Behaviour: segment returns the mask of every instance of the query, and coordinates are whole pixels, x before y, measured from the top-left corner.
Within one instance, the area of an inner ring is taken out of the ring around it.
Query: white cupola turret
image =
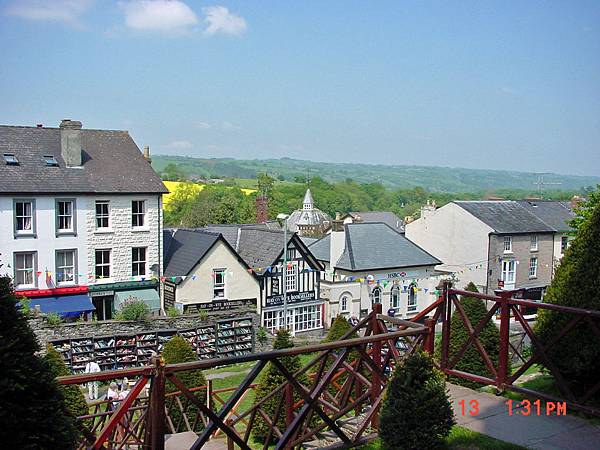
[[[308,211],[313,210],[314,208],[314,203],[312,195],[310,189],[308,188],[305,194],[305,196],[303,202],[303,210]]]

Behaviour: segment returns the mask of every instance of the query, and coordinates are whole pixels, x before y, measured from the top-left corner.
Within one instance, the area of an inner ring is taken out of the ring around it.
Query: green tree
[[[476,347],[472,342],[454,368],[464,372],[489,377],[493,377]],[[456,309],[452,315],[449,351],[449,361],[455,356],[469,337],[468,331],[459,312]],[[490,320],[486,324],[478,337],[495,367],[497,367],[498,361],[500,336],[498,327]],[[474,329],[486,315],[488,311],[483,300],[475,297],[462,296],[460,302]],[[452,376],[452,381],[467,387],[474,388],[482,387],[480,383]],[[478,292],[477,288],[472,282],[464,289],[471,292]]]
[[[259,173],[257,176],[257,183],[259,194],[269,197],[273,189],[276,180],[267,173]]]
[[[75,449],[78,435],[74,420],[65,414],[64,400],[48,364],[42,357],[35,356],[39,347],[33,332],[28,326],[26,317],[17,309],[16,302],[9,277],[0,277],[0,390],[2,397],[0,404],[0,438],[3,448],[34,449],[44,448],[61,449]]]
[[[63,395],[66,407],[74,417],[79,417],[88,414],[89,409],[83,393],[78,385],[66,385],[62,386],[58,386]],[[69,375],[71,374],[65,363],[63,358],[60,353],[56,350],[52,344],[48,344],[45,359],[49,366],[53,376],[56,377]]]
[[[587,200],[582,202],[575,208],[576,216],[572,219],[571,224],[577,231],[585,221],[590,219],[594,210],[600,203],[600,183],[595,190],[591,190],[587,191],[586,195],[588,196]]]
[[[184,171],[180,170],[179,166],[173,163],[169,163],[163,170],[161,173],[161,178],[166,181],[177,181],[184,180],[185,176]]]
[[[410,450],[443,448],[446,439],[455,423],[452,408],[446,390],[443,374],[434,368],[432,359],[423,352],[418,352],[405,359],[403,363],[396,368],[388,385],[380,417],[379,435],[382,442],[382,450],[398,450],[405,449]]]
[[[348,321],[343,315],[338,315],[334,321],[322,343],[337,341],[341,339],[345,334],[353,328]],[[344,372],[336,377],[335,383],[332,383],[328,388],[330,393],[334,396],[340,392],[340,388],[344,385],[348,377]],[[345,360],[350,363],[358,358],[358,352],[353,349]],[[358,338],[358,334],[354,330],[346,339]],[[326,365],[325,371],[331,367],[333,361],[329,361]]]
[[[600,310],[600,204],[596,204],[587,219],[580,224],[575,238],[567,249],[544,298],[544,302],[589,310]],[[567,380],[571,382],[575,390],[584,390],[598,381],[600,370],[600,343],[589,323],[585,320],[578,323],[576,327],[546,351],[550,359]],[[565,328],[574,315],[540,308],[535,330],[543,345],[550,341]]]
[[[179,335],[175,336],[166,343],[162,352],[162,356],[166,364],[171,364],[197,361],[197,357],[195,352],[190,343]],[[201,431],[204,427],[202,421],[199,416],[199,409],[182,395],[179,396],[187,419],[194,432]],[[176,373],[176,377],[189,389],[207,385],[204,375],[201,370],[189,370]],[[167,401],[167,407],[176,432],[180,432],[187,431],[184,418],[175,396],[170,396]],[[195,390],[195,395],[202,403],[206,404],[206,389]],[[172,383],[167,380],[166,387],[166,392],[175,392],[180,390]]]
[[[287,381],[283,374],[273,365],[269,363],[262,373],[255,391],[255,397],[254,404],[257,403],[281,385]],[[253,430],[253,438],[258,442],[264,442],[267,438],[269,427],[260,414],[256,414]],[[277,332],[273,347],[274,350],[293,347],[293,343],[289,330],[281,329]],[[282,397],[283,393],[272,397],[261,405],[261,409],[265,412],[268,417],[274,420],[277,406]],[[299,356],[288,356],[280,359],[284,367],[292,374],[301,369],[301,362]],[[284,402],[276,422],[278,428],[283,431],[286,428],[285,423],[286,412]],[[306,386],[308,385],[308,378],[304,375],[295,378],[298,382]],[[301,398],[298,393],[294,389],[294,403],[298,402]],[[271,443],[277,442],[277,436],[271,435]]]

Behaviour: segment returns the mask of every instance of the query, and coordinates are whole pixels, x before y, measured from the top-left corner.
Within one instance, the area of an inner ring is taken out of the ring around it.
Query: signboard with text
[[[198,313],[202,310],[207,312],[228,310],[245,306],[256,306],[256,299],[242,299],[240,300],[216,300],[212,302],[208,303],[200,303],[189,305],[184,305],[184,309],[185,313],[192,314]]]
[[[300,292],[290,293],[286,295],[288,304],[302,303],[308,301],[315,300],[316,296],[314,291],[308,291],[304,292]],[[267,297],[265,307],[271,307],[280,306],[284,304],[284,299],[283,295],[274,295],[276,296]]]
[[[176,295],[176,284],[165,281],[163,287],[164,309],[166,310],[171,307],[175,307]]]

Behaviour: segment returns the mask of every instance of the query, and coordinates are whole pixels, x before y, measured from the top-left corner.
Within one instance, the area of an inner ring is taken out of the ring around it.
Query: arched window
[[[380,287],[375,287],[372,291],[372,300],[373,304],[380,303],[381,303],[382,299],[382,291]]]
[[[391,290],[391,308],[395,309],[399,308],[400,302],[400,289],[398,286],[394,286]]]
[[[417,283],[411,283],[408,290],[408,311],[415,311],[417,308],[417,296],[418,288],[416,284]]]
[[[343,312],[348,312],[348,296],[343,294],[340,300],[340,311]]]

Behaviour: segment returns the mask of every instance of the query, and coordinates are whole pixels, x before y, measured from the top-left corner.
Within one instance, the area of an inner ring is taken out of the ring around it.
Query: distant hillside
[[[557,185],[546,185],[544,189],[576,190],[586,187],[600,184],[600,176],[577,176],[546,173],[531,173],[512,171],[469,169],[437,167],[379,165],[348,163],[323,163],[286,158],[261,160],[240,160],[229,158],[211,159],[158,155],[153,157],[153,167],[160,172],[170,163],[176,164],[185,174],[206,177],[254,178],[258,172],[268,172],[270,175],[292,181],[305,178],[310,169],[311,176],[318,176],[330,182],[340,181],[350,178],[359,183],[380,182],[388,188],[410,188],[421,186],[431,191],[444,192],[474,192],[501,189],[519,189],[531,191],[536,190],[539,177],[543,177],[544,182],[561,183]]]

